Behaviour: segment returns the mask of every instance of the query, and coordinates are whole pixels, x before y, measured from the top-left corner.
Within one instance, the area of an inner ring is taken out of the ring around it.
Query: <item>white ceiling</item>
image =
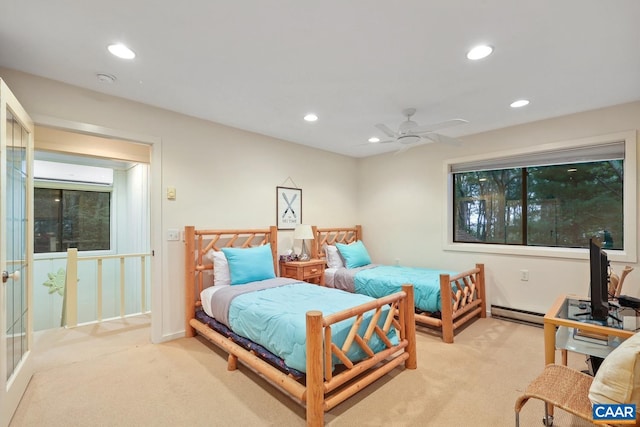
[[[3,0],[0,9],[0,66],[10,68],[258,133],[358,158],[398,149],[395,144],[367,145],[369,136],[384,136],[374,125],[382,122],[395,129],[402,120],[402,108],[417,107],[414,120],[422,125],[462,117],[470,123],[440,132],[464,140],[465,135],[640,99],[640,0],[427,0],[383,1],[343,0],[308,1],[128,0],[96,1]],[[465,58],[467,50],[480,42],[496,47],[492,56],[473,63]],[[107,52],[106,45],[122,41],[138,54],[133,61],[118,59]],[[520,97],[530,99],[530,106],[511,110],[509,104]],[[96,73],[109,73],[117,78],[114,84],[99,83]],[[301,119],[310,110],[320,117],[312,125]]]

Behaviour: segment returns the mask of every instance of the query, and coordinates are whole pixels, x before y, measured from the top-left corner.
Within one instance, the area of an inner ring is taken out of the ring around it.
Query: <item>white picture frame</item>
[[[278,230],[293,230],[298,225],[302,223],[302,189],[298,188],[282,187],[276,187],[277,215],[277,226]]]

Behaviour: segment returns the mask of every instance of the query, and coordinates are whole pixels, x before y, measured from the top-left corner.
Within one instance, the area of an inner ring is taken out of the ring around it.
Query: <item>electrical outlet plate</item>
[[[179,241],[180,239],[180,231],[177,229],[170,229],[168,230],[167,239],[169,241]]]
[[[527,270],[521,270],[520,273],[521,273],[520,280],[523,281],[528,281],[529,279],[529,271]]]

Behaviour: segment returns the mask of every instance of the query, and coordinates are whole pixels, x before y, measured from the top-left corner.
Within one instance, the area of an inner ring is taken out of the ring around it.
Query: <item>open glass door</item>
[[[31,175],[33,146],[33,124],[31,120],[4,82],[0,78],[0,270],[2,274],[2,281],[0,285],[0,427],[7,426],[24,392],[33,372],[30,355],[32,346],[32,262],[33,256],[32,217],[33,184]]]

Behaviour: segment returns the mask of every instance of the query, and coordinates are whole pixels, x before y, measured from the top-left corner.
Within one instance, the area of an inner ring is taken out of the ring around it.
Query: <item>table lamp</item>
[[[312,228],[310,225],[300,224],[295,227],[294,234],[294,240],[302,240],[302,247],[300,255],[298,260],[304,261],[309,260],[310,256],[306,246],[305,240],[314,238]]]

